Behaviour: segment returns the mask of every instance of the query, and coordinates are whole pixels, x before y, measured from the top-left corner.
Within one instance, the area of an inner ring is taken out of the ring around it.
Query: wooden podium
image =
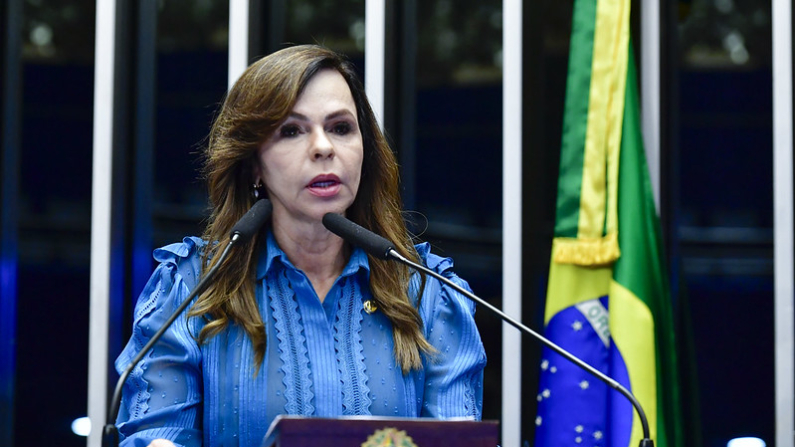
[[[273,421],[262,443],[262,447],[360,447],[364,446],[425,447],[450,446],[483,447],[497,447],[498,423],[494,421],[479,422],[470,420],[442,420],[423,418],[394,418],[359,416],[334,418],[317,418],[280,415]]]

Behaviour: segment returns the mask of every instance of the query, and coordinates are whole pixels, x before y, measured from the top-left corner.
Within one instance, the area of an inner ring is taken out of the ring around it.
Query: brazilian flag
[[[682,430],[670,294],[662,256],[659,222],[654,204],[640,129],[636,74],[629,33],[630,0],[575,0],[564,118],[555,230],[545,313],[545,335],[555,343],[621,383],[637,397],[649,420],[651,437],[657,447],[684,446]],[[619,393],[547,348],[542,354],[535,441],[536,447],[578,446],[623,447],[639,445],[642,434],[639,418],[630,403]]]

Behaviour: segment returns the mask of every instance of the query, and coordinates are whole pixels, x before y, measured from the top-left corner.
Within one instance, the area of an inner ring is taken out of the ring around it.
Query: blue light
[[[81,417],[73,421],[71,426],[73,433],[79,436],[84,436],[84,437],[88,436],[91,430],[91,420],[87,417]]]
[[[754,437],[742,437],[733,439],[728,442],[727,447],[766,447],[766,443],[762,439]]]

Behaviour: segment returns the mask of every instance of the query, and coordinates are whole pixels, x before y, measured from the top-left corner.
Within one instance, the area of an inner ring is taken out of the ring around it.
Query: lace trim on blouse
[[[370,415],[370,390],[368,386],[361,335],[363,317],[362,313],[363,303],[358,283],[348,277],[341,286],[339,306],[334,326],[335,347],[340,354],[337,358],[338,369],[342,380],[343,406],[343,415]]]
[[[314,407],[312,403],[313,393],[311,388],[309,359],[303,327],[299,322],[300,314],[297,301],[286,275],[286,271],[283,270],[267,281],[269,299],[275,321],[274,325],[279,341],[279,348],[282,365],[280,369],[284,375],[283,380],[285,388],[285,410],[286,414],[309,415],[314,414]]]

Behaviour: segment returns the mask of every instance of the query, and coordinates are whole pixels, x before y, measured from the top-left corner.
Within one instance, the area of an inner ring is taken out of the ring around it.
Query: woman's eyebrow
[[[291,113],[287,116],[290,118],[292,118],[304,121],[309,121],[309,118],[306,116],[300,113],[294,112],[289,112]]]
[[[341,116],[345,116],[356,117],[350,110],[346,109],[341,109],[336,111],[332,112],[325,116],[324,120],[328,120],[337,118]],[[292,118],[303,121],[310,121],[309,117],[303,114],[294,111],[289,114],[289,118]]]
[[[326,120],[337,118],[341,116],[346,116],[355,117],[355,116],[350,110],[346,109],[341,109],[339,110],[331,113],[326,116]]]

